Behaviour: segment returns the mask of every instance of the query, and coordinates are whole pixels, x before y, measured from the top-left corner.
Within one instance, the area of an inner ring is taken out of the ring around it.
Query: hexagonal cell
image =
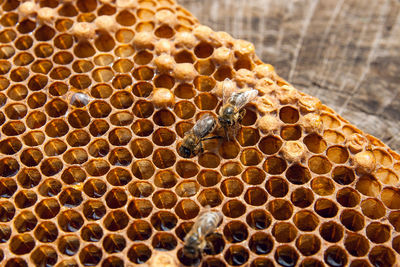
[[[251,251],[258,255],[262,255],[270,253],[272,250],[274,242],[271,236],[268,234],[261,232],[259,232],[252,235],[249,241],[249,247]]]
[[[21,190],[16,194],[14,198],[14,202],[17,207],[21,209],[27,208],[33,206],[36,202],[38,198],[36,193],[34,191],[30,190]]]
[[[20,158],[21,162],[26,166],[31,167],[36,166],[40,163],[43,158],[43,156],[42,152],[38,149],[32,148],[30,148],[25,150],[21,153]]]
[[[234,176],[239,175],[242,171],[243,168],[242,168],[241,164],[240,164],[236,162],[231,161],[226,163],[224,163],[220,168],[220,172],[221,170],[222,175],[227,176]]]
[[[193,85],[184,83],[180,84],[175,88],[174,93],[177,97],[184,99],[190,99],[194,97],[195,93],[193,89]]]
[[[303,141],[304,143],[307,147],[310,152],[318,154],[323,152],[326,150],[327,146],[327,145],[323,138],[317,134],[313,133],[306,136]]]
[[[197,176],[197,180],[199,183],[201,185],[205,187],[210,187],[215,185],[219,183],[222,177],[219,173],[219,172],[212,170],[202,170]]]
[[[352,183],[355,179],[354,171],[351,169],[347,167],[343,166],[338,166],[334,168],[332,172],[332,177],[336,183],[340,184],[341,185],[347,185]]]
[[[389,208],[390,209],[399,209],[400,199],[400,192],[397,188],[387,187],[389,188],[384,188],[381,193],[381,199],[385,206]]]
[[[319,251],[321,247],[321,243],[320,239],[316,236],[311,234],[306,234],[299,236],[297,240],[296,241],[296,247],[300,252],[302,254],[305,256],[310,256],[315,254]]]
[[[331,169],[332,168],[332,164],[330,162],[326,157],[320,156],[312,156],[308,161],[308,165],[310,170],[315,173],[318,174],[324,174],[328,173]]]
[[[153,133],[152,138],[153,142],[157,145],[162,146],[169,146],[175,142],[176,138],[176,136],[174,132],[166,128],[159,128]]]
[[[27,113],[27,107],[23,104],[18,103],[14,103],[6,106],[4,110],[7,117],[12,120],[17,120],[21,119],[25,117]]]
[[[104,219],[103,223],[106,229],[110,231],[118,231],[124,229],[127,225],[129,221],[129,217],[128,216],[125,212],[125,210],[115,210],[108,212]],[[128,211],[129,213],[129,209],[128,207]]]
[[[271,156],[273,157],[268,157],[265,161],[263,165],[264,170],[268,173],[271,174],[280,174],[284,172],[286,170],[287,166],[286,162],[285,160],[281,158],[276,156]]]
[[[297,140],[301,138],[302,132],[301,127],[297,125],[295,126],[286,126],[282,127],[280,134],[280,135],[283,139],[288,141],[291,140]]]
[[[101,261],[102,255],[103,254],[101,248],[98,247],[92,244],[90,244],[85,247],[82,248],[79,253],[79,257],[81,264],[88,266],[95,265],[96,265]]]
[[[269,194],[275,197],[283,197],[288,193],[289,187],[287,181],[279,177],[272,177],[268,179],[265,185],[265,187]]]
[[[117,188],[113,188],[106,194],[105,198],[107,206],[111,209],[114,209],[122,207],[127,203],[127,195],[124,190]]]
[[[285,123],[286,123],[290,124],[295,123],[299,120],[299,111],[296,109],[290,106],[285,106],[280,109],[279,114],[280,119]]]
[[[176,195],[171,191],[167,190],[162,190],[155,192],[152,197],[152,202],[157,208],[162,209],[170,209],[176,205],[177,199]]]
[[[226,179],[221,183],[220,188],[223,193],[226,197],[238,197],[243,192],[244,186],[243,188],[243,183],[238,179],[233,177],[233,178]]]
[[[154,249],[159,250],[169,251],[174,249],[177,245],[177,241],[173,234],[167,233],[165,233],[161,232],[163,233],[158,233],[153,236],[152,243],[151,243]]]
[[[35,228],[34,233],[35,238],[41,242],[49,243],[53,242],[57,239],[58,235],[58,230],[56,225],[52,222],[48,221],[45,221],[41,223]]]
[[[42,107],[46,103],[47,99],[47,95],[42,92],[35,92],[37,93],[33,93],[28,97],[27,101],[28,105],[31,109],[34,109]]]
[[[92,198],[98,198],[102,196],[103,196],[107,189],[106,183],[102,180],[98,179],[91,179],[86,181],[83,187],[83,190],[85,194]]]
[[[60,210],[60,206],[57,200],[53,198],[46,198],[48,199],[44,199],[37,204],[35,208],[35,212],[40,218],[45,219],[49,219],[53,218],[58,214]]]
[[[98,137],[103,135],[108,131],[110,126],[109,125],[107,122],[107,121],[100,119],[96,120],[93,120],[89,127],[90,134],[95,137]]]
[[[293,204],[294,205],[298,207],[303,208],[310,206],[313,203],[314,199],[314,195],[312,191],[310,189],[302,187],[299,187],[292,192],[291,197],[291,201]]]
[[[391,226],[377,222],[372,222],[367,226],[366,231],[366,232],[368,239],[375,243],[383,243],[389,240],[391,236],[391,232],[390,227]]]
[[[222,211],[224,214],[226,216],[230,218],[237,218],[243,215],[246,211],[246,207],[241,201],[234,199],[235,200],[230,200],[223,205]]]
[[[224,236],[228,242],[233,243],[239,243],[247,239],[248,237],[248,233],[246,225],[239,221],[230,221],[224,228],[223,230]]]
[[[372,265],[375,266],[378,264],[380,264],[384,266],[390,266],[396,263],[396,257],[394,253],[390,248],[383,246],[374,246],[376,247],[372,248],[368,255],[368,257]]]
[[[344,135],[337,131],[331,130],[325,130],[323,136],[325,140],[331,143],[340,144],[338,143],[343,143],[345,139]]]
[[[146,118],[150,117],[153,113],[154,111],[154,107],[152,103],[148,101],[144,100],[138,100],[134,105],[132,110],[135,116],[139,117],[140,118]]]
[[[252,185],[256,185],[260,184],[264,182],[266,176],[264,172],[260,169],[256,167],[249,167],[243,172],[241,176],[242,180],[248,184]]]
[[[67,145],[62,140],[58,139],[54,139],[47,142],[44,147],[44,152],[45,152],[47,156],[57,156],[63,154],[67,149]]]
[[[236,158],[240,151],[240,148],[236,141],[232,140],[233,141],[228,140],[224,140],[220,143],[219,148],[219,154],[222,158],[227,159],[232,159]]]
[[[386,210],[383,204],[377,199],[371,198],[370,198],[363,200],[361,203],[361,208],[364,215],[372,219],[377,219],[381,218],[386,215]]]
[[[380,168],[375,171],[375,175],[377,179],[381,182],[385,184],[391,185],[395,185],[398,183],[399,179],[399,178],[392,170],[384,168]]]
[[[334,245],[325,250],[324,255],[324,262],[331,266],[346,266],[346,265],[348,261],[348,256],[345,250],[338,246]]]
[[[139,264],[145,263],[151,257],[152,253],[149,247],[144,244],[140,243],[136,244],[133,244],[129,250],[127,255],[129,260],[134,263]]]
[[[376,162],[380,164],[384,167],[388,167],[392,165],[393,161],[391,156],[385,151],[381,149],[374,149],[373,152]]]
[[[153,176],[153,175],[155,171],[154,167],[151,161],[147,160],[148,159],[145,159],[141,160],[137,160],[132,163],[132,172],[135,177],[139,179],[148,179]]]
[[[327,149],[326,153],[329,160],[335,163],[340,164],[344,163],[348,160],[349,156],[349,154],[345,147],[339,146],[332,146]]]
[[[41,175],[39,171],[35,168],[24,168],[19,172],[17,176],[17,180],[20,186],[24,188],[32,188],[36,186],[40,183],[41,177]],[[9,179],[3,179],[1,183],[4,187],[4,188],[6,195],[11,193],[11,192],[16,190],[16,187],[13,191],[14,185],[12,182],[11,184]]]
[[[57,253],[55,249],[53,247],[47,246],[40,246],[33,251],[31,255],[31,259],[33,263],[39,266],[42,265],[42,266],[47,265],[55,265],[58,259]]]
[[[331,221],[327,222],[322,223],[319,229],[319,232],[322,238],[327,241],[332,243],[336,243],[342,239],[344,231],[342,226],[335,222]]]
[[[83,205],[83,213],[86,218],[90,220],[100,220],[106,213],[106,207],[104,203],[103,205],[103,202],[99,200],[87,200]]]
[[[128,227],[127,232],[128,237],[133,241],[141,241],[149,239],[152,234],[152,227],[147,221],[141,220],[136,220]]]
[[[64,188],[59,197],[59,200],[61,204],[62,205],[70,208],[78,206],[83,200],[81,191],[71,187],[67,188]]]
[[[245,193],[244,195],[244,199],[247,204],[254,206],[260,206],[266,203],[268,196],[266,191],[261,188],[257,187],[249,187]]]
[[[278,264],[282,265],[283,266],[295,266],[298,260],[299,256],[297,252],[293,247],[287,245],[278,246],[275,252],[274,257],[274,258]]]
[[[176,186],[175,191],[179,197],[190,197],[196,195],[200,188],[199,184],[195,181],[183,181]]]
[[[14,226],[18,232],[18,233],[22,233],[32,231],[36,226],[38,221],[35,215],[30,211],[23,211],[15,217],[14,222]],[[1,241],[6,240],[7,240],[7,229],[1,229],[4,230]],[[10,235],[11,233],[11,228],[9,233]]]
[[[104,175],[109,171],[110,167],[107,161],[106,161],[102,159],[98,159],[96,160],[90,160],[86,165],[86,171],[89,175],[94,176],[100,176]]]
[[[153,208],[153,207],[152,203],[148,200],[144,199],[133,199],[129,204],[127,208],[128,213],[134,218],[136,219],[140,218],[144,218],[148,217],[151,212]]]
[[[224,255],[224,257],[227,263],[233,266],[238,266],[242,265],[248,261],[249,257],[249,253],[247,249],[242,246],[238,245],[231,245],[226,251]]]
[[[254,229],[259,230],[265,229],[269,227],[271,223],[272,220],[271,217],[265,210],[261,209],[257,209],[252,211],[246,216],[246,221],[249,226]]]
[[[308,168],[302,166],[297,164],[293,164],[295,165],[291,165],[286,172],[286,178],[292,183],[298,185],[304,184],[308,182],[311,178],[311,175],[308,169]]]
[[[199,213],[200,209],[198,205],[192,200],[188,199],[184,199],[177,204],[175,208],[175,211],[179,218],[186,220],[195,218]]]
[[[220,205],[222,203],[223,197],[221,193],[218,189],[214,188],[208,188],[210,189],[205,189],[201,191],[197,198],[200,203],[203,207],[206,207],[208,205],[211,207],[215,207]]]
[[[319,220],[317,216],[311,211],[304,210],[296,213],[293,218],[293,221],[298,229],[302,231],[313,231],[319,224]]]
[[[175,153],[168,149],[167,149],[162,148],[155,150],[152,157],[154,165],[159,168],[162,169],[168,168],[174,165],[176,160],[176,158]]]
[[[81,230],[81,238],[85,241],[92,242],[96,242],[100,240],[103,236],[103,231],[102,227],[98,224],[94,223],[92,223],[85,225]]]
[[[202,110],[212,110],[216,107],[218,103],[218,99],[213,95],[209,93],[200,93],[202,94],[198,94],[194,99],[194,102],[199,109]]]
[[[132,177],[129,171],[125,169],[118,167],[117,168],[110,170],[107,175],[107,180],[111,185],[116,186],[123,186],[128,184],[132,179]]]
[[[314,209],[316,213],[320,216],[324,218],[329,218],[333,217],[337,214],[338,210],[337,204],[328,199],[322,198],[318,198],[320,199],[317,199],[314,205]]]
[[[207,168],[214,168],[218,167],[220,162],[220,158],[215,154],[210,152],[205,152],[207,153],[202,153],[202,154],[198,156],[198,162],[202,167]]]
[[[348,229],[352,231],[359,231],[364,228],[365,222],[365,220],[361,213],[357,211],[349,209],[345,209],[347,210],[343,210],[340,216],[341,223]]]
[[[323,176],[321,176],[314,178],[311,182],[311,187],[314,192],[319,195],[324,196],[331,195],[335,191],[335,187],[331,179],[328,178]]]
[[[152,143],[148,140],[143,138],[137,138],[132,141],[130,145],[133,155],[137,158],[144,158],[150,156],[153,151],[153,147]]]
[[[244,149],[241,154],[240,157],[241,162],[246,166],[252,166],[257,165],[261,162],[262,158],[262,155],[257,149],[253,148],[246,148],[248,149]]]
[[[79,230],[82,226],[84,222],[84,220],[80,213],[76,211],[72,210],[65,210],[67,211],[63,211],[59,214],[57,219],[58,225],[64,232],[75,232]]]
[[[359,193],[355,190],[349,187],[346,187],[339,190],[336,195],[337,200],[339,204],[345,207],[353,207],[357,206],[360,202],[360,197]]]
[[[11,252],[17,255],[23,255],[28,253],[32,251],[35,246],[35,241],[31,235],[27,233],[23,234],[16,235],[10,240],[9,247]]]
[[[110,105],[106,102],[101,100],[96,100],[92,102],[91,102],[89,106],[89,110],[90,114],[93,118],[106,118],[111,113],[112,109]]]
[[[268,210],[276,220],[286,220],[288,219],[292,216],[293,210],[292,204],[288,201],[283,199],[275,199],[267,203],[268,207]]]
[[[18,163],[15,159],[7,157],[0,159],[0,176],[3,177],[12,177],[17,174],[17,173],[20,168],[19,164]]]
[[[189,178],[194,176],[199,172],[199,168],[198,165],[191,161],[185,160],[181,160],[176,163],[176,170],[179,175],[183,178]]]
[[[159,231],[169,231],[175,227],[177,223],[177,217],[173,214],[171,212],[165,211],[160,211],[154,214],[153,214],[150,220],[151,223],[154,228]]]

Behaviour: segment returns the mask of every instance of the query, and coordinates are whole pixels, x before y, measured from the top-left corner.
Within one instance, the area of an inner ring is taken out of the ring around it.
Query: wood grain
[[[273,64],[277,70],[278,74],[296,86],[299,90],[317,97],[361,129],[379,138],[395,150],[400,152],[400,2],[395,0],[377,0],[373,1],[353,0],[292,0],[288,1],[274,0],[177,0],[181,4],[195,15],[201,23],[209,26],[215,30],[223,30],[238,38],[249,40],[255,44],[258,56],[265,62]]]

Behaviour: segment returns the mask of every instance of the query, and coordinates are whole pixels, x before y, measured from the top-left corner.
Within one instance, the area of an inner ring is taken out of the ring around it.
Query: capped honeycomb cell
[[[1,3],[0,62],[0,259],[2,266],[128,266],[247,266],[252,267],[293,266],[393,266],[400,261],[400,193],[399,189],[400,157],[377,139],[361,132],[315,98],[301,93],[277,75],[271,65],[262,63],[255,54],[254,45],[201,25],[190,13],[171,0],[128,0],[26,1],[6,0]],[[226,130],[220,127],[218,117],[229,93],[223,88],[229,78],[240,93],[254,87],[260,95],[242,107],[238,121]],[[206,238],[199,257],[186,254],[185,238],[199,217],[208,209],[221,212],[223,220]],[[186,134],[205,113],[216,119],[216,127],[201,144],[201,149],[188,159],[177,153]]]

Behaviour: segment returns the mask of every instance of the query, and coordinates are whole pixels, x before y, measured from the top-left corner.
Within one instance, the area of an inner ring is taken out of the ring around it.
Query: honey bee
[[[244,106],[256,98],[258,94],[257,90],[253,89],[242,91],[236,91],[237,89],[235,83],[228,79],[225,79],[223,86],[223,105],[219,112],[218,118],[220,125],[224,128],[227,139],[229,139],[228,130],[233,128],[239,124],[242,120],[246,112]]]
[[[216,125],[216,120],[210,115],[206,114],[201,117],[196,123],[191,130],[187,131],[184,136],[181,146],[179,148],[179,152],[183,157],[188,158],[191,156],[203,151],[202,141],[217,138],[220,136],[215,136],[204,138],[213,131]]]
[[[197,219],[189,232],[186,236],[184,240],[184,245],[183,252],[187,255],[193,258],[199,258],[204,249],[207,245],[206,238],[209,234],[213,233],[220,223],[223,217],[221,212],[214,211],[208,210],[200,215],[198,219]]]

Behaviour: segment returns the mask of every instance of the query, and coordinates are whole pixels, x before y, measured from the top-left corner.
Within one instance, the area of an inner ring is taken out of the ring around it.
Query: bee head
[[[186,147],[182,145],[179,148],[179,154],[183,156],[185,158],[189,158],[191,155],[192,154],[191,150]]]

